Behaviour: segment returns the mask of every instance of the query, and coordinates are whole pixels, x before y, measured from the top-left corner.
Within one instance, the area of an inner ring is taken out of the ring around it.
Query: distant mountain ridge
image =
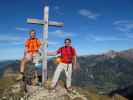
[[[110,50],[107,52],[103,54],[109,57],[113,57],[118,56],[125,57],[129,59],[133,59],[133,48],[130,49],[121,51],[117,52],[119,51]]]
[[[15,74],[17,70],[18,71],[19,71],[20,61],[18,60],[9,60],[5,61],[0,61],[0,79],[8,69],[11,69]]]
[[[77,86],[88,87],[94,87],[98,89],[98,91],[102,91],[106,93],[108,93],[117,89],[127,87],[132,84],[133,84],[133,63],[133,49],[127,49],[129,50],[120,51],[120,52],[112,50],[110,50],[107,52],[102,54],[96,55],[90,55],[80,56],[78,57],[78,61],[80,65],[81,68],[79,72],[73,72],[73,77],[72,84]],[[0,68],[1,70],[1,72],[5,72],[5,71],[8,67],[12,67],[14,72],[19,70],[20,62],[21,61],[15,61],[10,64],[5,64],[6,66]],[[57,65],[54,62],[52,58],[49,62],[48,60],[48,71],[53,74]],[[1,61],[0,64],[1,66]]]

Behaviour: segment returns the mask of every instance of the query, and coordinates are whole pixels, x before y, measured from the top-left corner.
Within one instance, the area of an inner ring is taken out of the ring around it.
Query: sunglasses
[[[63,42],[66,43],[72,43],[70,42]]]

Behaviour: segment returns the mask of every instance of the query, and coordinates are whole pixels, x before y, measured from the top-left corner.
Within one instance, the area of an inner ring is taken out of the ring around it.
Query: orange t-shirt
[[[32,38],[27,40],[26,39],[25,46],[27,50],[27,53],[29,53],[33,54],[37,52],[38,52],[39,48],[40,48],[41,44],[40,40],[36,38]]]

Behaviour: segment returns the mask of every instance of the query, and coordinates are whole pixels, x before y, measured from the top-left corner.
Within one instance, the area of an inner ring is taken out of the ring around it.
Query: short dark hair
[[[32,31],[33,32],[36,34],[36,30],[32,29],[29,31],[29,35]]]
[[[71,39],[70,38],[66,38],[64,42],[65,44],[67,40],[68,41],[71,43]]]

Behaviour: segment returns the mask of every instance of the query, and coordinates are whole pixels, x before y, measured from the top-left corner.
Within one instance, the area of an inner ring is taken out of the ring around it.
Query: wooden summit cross
[[[43,20],[29,18],[27,19],[27,23],[32,24],[44,25],[43,26],[43,45],[42,43],[43,47],[43,54],[42,52],[43,56],[43,60],[42,75],[42,83],[44,83],[47,79],[48,78],[47,71],[47,52],[48,38],[48,26],[53,26],[60,27],[64,26],[64,23],[63,22],[49,21],[48,22],[49,12],[49,8],[50,7],[46,6],[44,8],[44,16]]]

